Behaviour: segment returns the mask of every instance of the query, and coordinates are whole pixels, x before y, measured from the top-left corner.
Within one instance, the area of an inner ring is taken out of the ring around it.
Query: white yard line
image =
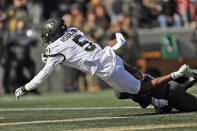
[[[71,119],[55,120],[45,120],[33,121],[17,122],[1,123],[0,122],[0,127],[3,126],[12,126],[21,125],[36,124],[55,123],[67,122],[71,122],[86,121],[101,120],[108,120],[113,119],[128,118],[126,117],[90,117],[88,118],[77,118]]]
[[[11,111],[54,111],[58,110],[56,111],[67,110],[102,110],[106,109],[104,110],[119,109],[138,109],[142,108],[138,106],[133,106],[131,107],[65,107],[49,108],[0,108],[0,112]],[[151,106],[147,107],[152,109],[153,107]]]
[[[79,129],[75,129],[73,130],[75,131],[108,131],[123,131],[127,130],[131,131],[136,130],[143,130],[160,129],[176,128],[191,127],[197,127],[197,122],[193,122],[195,123],[182,123],[166,124],[148,125],[129,126],[113,127],[95,128],[89,128]],[[12,126],[21,125],[38,124],[47,124],[54,123],[71,122],[87,121],[102,120],[119,119],[124,119],[128,117],[90,117],[88,118],[76,118],[72,119],[54,120],[42,120],[36,121],[14,122],[4,123],[0,123],[0,127],[3,126]],[[70,130],[70,131],[74,131],[72,130]]]
[[[82,129],[68,130],[71,131],[124,131],[129,130],[127,131],[142,130],[146,130],[161,129],[176,128],[192,127],[197,127],[197,123],[177,123],[173,124],[163,124],[151,125],[147,125],[133,126],[129,126],[113,127],[97,128],[91,128],[85,129],[87,128]]]

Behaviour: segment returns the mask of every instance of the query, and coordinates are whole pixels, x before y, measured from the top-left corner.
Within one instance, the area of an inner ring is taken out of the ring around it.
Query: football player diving
[[[185,76],[185,74],[192,73],[190,68],[186,65],[181,66],[179,70],[167,75],[161,77],[155,78],[149,81],[143,82],[144,76],[140,71],[136,69],[132,66],[124,63],[122,59],[113,51],[112,47],[107,46],[103,49],[97,44],[89,40],[85,34],[79,30],[75,28],[67,28],[62,19],[57,18],[55,19],[50,19],[44,22],[41,26],[41,36],[44,42],[48,44],[46,53],[41,56],[46,57],[46,63],[42,70],[28,83],[16,89],[15,93],[16,99],[17,99],[24,94],[38,87],[54,70],[60,63],[64,63],[66,65],[80,70],[84,72],[89,73],[93,76],[96,76],[103,80],[112,87],[116,90],[120,92],[125,92],[129,94],[134,94],[138,95],[155,91],[157,88],[161,88],[163,84],[181,77]],[[122,40],[118,42],[126,42]]]

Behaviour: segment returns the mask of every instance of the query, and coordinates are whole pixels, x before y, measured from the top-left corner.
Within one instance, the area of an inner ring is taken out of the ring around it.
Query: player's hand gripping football
[[[17,100],[18,100],[20,96],[24,95],[27,91],[26,91],[24,86],[21,87],[16,89],[15,93],[16,99]]]

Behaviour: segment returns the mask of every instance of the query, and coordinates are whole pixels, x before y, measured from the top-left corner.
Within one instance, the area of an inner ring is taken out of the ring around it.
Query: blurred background
[[[116,52],[120,56],[128,63],[139,67],[142,71],[150,74],[154,76],[164,75],[178,69],[178,67],[184,63],[188,64],[193,68],[197,68],[197,0],[54,0],[0,0],[0,94],[9,94],[14,92],[16,88],[26,83],[33,78],[44,65],[41,60],[42,46],[42,41],[40,37],[39,30],[40,24],[48,18],[61,17],[65,22],[68,27],[75,27],[81,30],[93,41],[104,47],[108,45],[113,46],[115,42],[115,32],[121,32],[127,40],[127,43]],[[55,71],[38,90],[35,90],[31,93],[39,94],[43,91],[62,91],[66,92],[77,91],[98,91],[104,89],[109,88],[105,83],[97,78],[68,67],[63,66],[59,66]]]

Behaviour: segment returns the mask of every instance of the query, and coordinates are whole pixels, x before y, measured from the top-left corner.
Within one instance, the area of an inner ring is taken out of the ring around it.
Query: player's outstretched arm
[[[191,69],[190,70],[189,66],[184,64],[184,65],[181,66],[178,71],[171,73],[171,74],[156,78],[152,80],[147,82],[141,83],[141,87],[139,93],[140,94],[148,92],[154,90],[155,88],[159,88],[161,84],[165,83],[166,82],[170,82],[168,81],[174,80],[183,76],[186,74],[190,73]]]
[[[16,89],[15,94],[17,100],[20,96],[21,96],[27,92],[32,90],[38,87],[44,80],[48,78],[48,77],[53,71],[56,67],[58,65],[64,60],[64,57],[61,55],[55,55],[57,56],[49,57],[46,64],[42,70],[28,83],[24,86],[19,87],[21,88]]]

